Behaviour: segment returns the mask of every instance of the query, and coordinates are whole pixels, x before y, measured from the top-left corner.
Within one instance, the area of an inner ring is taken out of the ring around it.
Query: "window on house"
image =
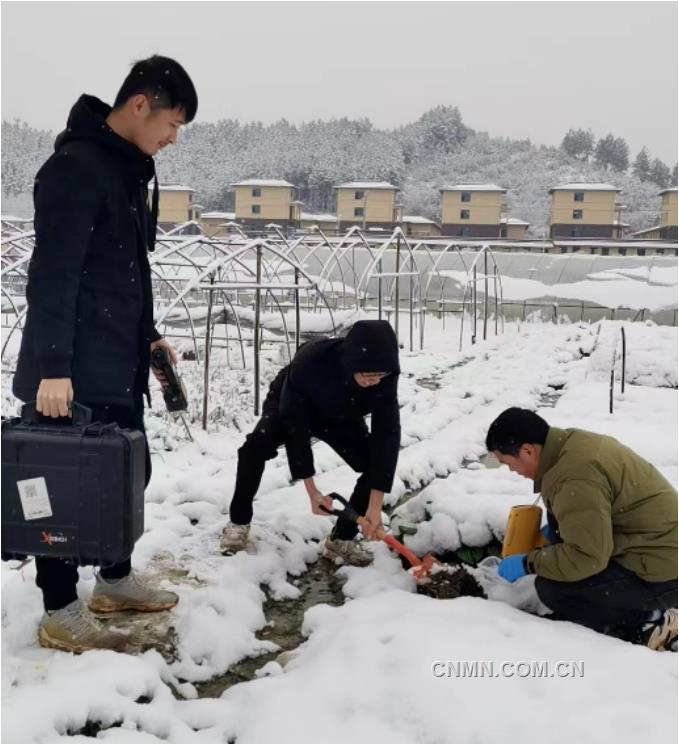
[[[461,195],[461,202],[463,202],[467,203],[471,202],[471,192],[462,192]]]
[[[646,249],[642,248],[638,248],[640,249],[637,249],[637,255],[640,256],[645,256],[646,254]]]
[[[581,235],[580,236],[581,231],[579,227],[574,227],[570,229],[570,237],[580,237]]]
[[[573,219],[582,219],[583,215],[583,211],[578,209],[579,210],[573,210]]]
[[[261,188],[253,188],[252,191],[252,196],[253,198],[257,198],[261,197]]]
[[[657,255],[664,255],[664,249],[660,248],[658,248],[656,252]]]
[[[602,247],[601,250],[601,255],[609,256],[610,250],[608,247]]]
[[[363,217],[364,215],[364,209],[361,207],[358,207],[354,208],[354,216],[357,217]]]
[[[627,249],[623,247],[619,248],[618,247],[618,251],[619,255],[625,256],[627,253]]]
[[[460,219],[462,219],[466,220],[470,219],[470,210],[465,209],[460,211]]]
[[[577,202],[584,202],[584,192],[575,192],[574,195],[574,201]]]
[[[251,213],[254,214],[260,214],[261,212],[261,205],[252,205],[251,208]]]
[[[363,191],[355,191],[355,200],[363,200],[365,196],[365,192]]]

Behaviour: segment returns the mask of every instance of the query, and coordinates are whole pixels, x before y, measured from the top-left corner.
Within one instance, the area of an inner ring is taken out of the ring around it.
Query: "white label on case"
[[[53,516],[49,495],[47,489],[46,482],[44,477],[40,477],[16,482],[22,506],[25,520],[31,520],[49,517]]]

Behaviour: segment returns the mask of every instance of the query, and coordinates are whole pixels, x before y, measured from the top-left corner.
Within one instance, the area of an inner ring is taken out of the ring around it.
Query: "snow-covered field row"
[[[309,637],[285,669],[270,661],[256,680],[233,686],[222,697],[197,699],[197,684],[222,674],[240,659],[276,649],[256,634],[268,623],[262,607],[267,593],[278,600],[299,596],[298,579],[317,558],[332,521],[311,514],[303,487],[291,484],[283,452],[267,467],[255,508],[252,549],[227,559],[217,554],[218,538],[226,519],[236,470],[236,451],[252,423],[250,372],[216,367],[213,373],[213,417],[209,434],[192,425],[195,443],[182,442],[182,429],[163,415],[157,389],[154,410],[147,418],[155,474],[147,493],[146,531],[133,556],[134,567],[170,577],[182,601],[169,617],[177,636],[176,659],[167,661],[156,649],[134,657],[93,651],[76,658],[38,648],[34,639],[42,608],[32,565],[2,564],[3,741],[19,744],[92,741],[79,732],[89,720],[104,727],[97,738],[110,744],[226,744],[369,741],[375,743],[511,742],[543,735],[555,742],[597,742],[613,736],[619,742],[676,740],[676,655],[653,653],[567,623],[548,622],[509,605],[527,605],[526,596],[506,597],[510,604],[470,598],[439,602],[414,593],[413,582],[384,544],[374,544],[376,559],[372,567],[338,569],[347,601],[342,607],[319,605],[306,612],[303,632]],[[536,408],[557,402],[541,411],[551,424],[611,433],[655,464],[673,484],[677,483],[676,329],[627,323],[629,383],[623,397],[616,382],[615,412],[608,414],[608,353],[615,345],[620,325],[605,322],[601,326],[508,324],[504,335],[458,352],[455,331],[428,324],[425,352],[402,352],[401,406],[403,437],[396,482],[388,501],[398,518],[420,526],[407,541],[418,552],[482,545],[503,533],[510,505],[533,501],[532,484],[502,468],[487,467],[483,442],[490,421],[510,404]],[[462,661],[500,664],[577,662],[585,675],[562,678],[461,678],[434,676],[433,663]],[[356,475],[322,442],[314,448],[319,487],[349,495]],[[92,593],[93,571],[81,568],[80,597]],[[182,367],[188,384],[201,375],[196,364],[185,362]],[[266,359],[263,379],[272,379],[277,365]],[[14,404],[4,388],[4,415]]]

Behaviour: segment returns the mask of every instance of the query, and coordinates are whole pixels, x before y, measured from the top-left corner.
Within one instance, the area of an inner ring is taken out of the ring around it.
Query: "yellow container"
[[[522,505],[512,507],[510,511],[501,554],[503,558],[517,554],[526,554],[538,547],[545,546],[547,542],[540,531],[540,527],[542,515],[542,508],[536,505]]]

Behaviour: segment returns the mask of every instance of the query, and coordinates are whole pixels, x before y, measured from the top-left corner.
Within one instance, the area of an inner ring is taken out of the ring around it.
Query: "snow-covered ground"
[[[75,657],[38,648],[35,637],[42,607],[32,565],[2,564],[3,742],[25,744],[92,741],[80,731],[89,720],[102,726],[97,738],[110,744],[256,744],[348,741],[399,744],[466,742],[512,742],[539,737],[554,743],[676,741],[677,657],[622,643],[569,623],[551,622],[518,609],[536,605],[530,577],[491,595],[502,602],[472,598],[438,601],[414,593],[413,581],[383,543],[374,545],[376,560],[370,568],[338,568],[346,602],[338,607],[320,603],[306,612],[303,630],[307,638],[289,665],[268,661],[255,680],[233,686],[218,698],[198,697],[199,684],[224,673],[239,660],[276,650],[260,631],[266,628],[265,598],[290,599],[300,595],[299,579],[317,559],[332,520],[311,515],[303,487],[292,484],[283,452],[267,468],[255,506],[252,547],[246,552],[225,559],[216,551],[234,482],[237,450],[253,422],[250,372],[217,365],[212,374],[210,432],[191,426],[195,442],[187,442],[182,428],[161,412],[158,390],[154,392],[155,409],[147,417],[155,473],[147,493],[146,530],[132,558],[137,569],[175,578],[165,582],[180,594],[181,602],[169,618],[177,635],[176,657],[169,660],[153,649],[137,656],[94,651]],[[623,396],[617,381],[614,414],[608,414],[608,374],[621,329],[618,323],[590,325],[507,324],[504,334],[458,352],[455,324],[428,320],[425,351],[403,352],[400,394],[403,435],[396,482],[388,499],[394,528],[406,522],[419,528],[406,542],[419,553],[484,545],[504,532],[509,507],[534,501],[531,483],[487,461],[483,441],[490,421],[510,404],[536,408],[554,425],[579,427],[614,435],[654,463],[677,486],[677,330],[648,324],[626,324],[628,385]],[[320,488],[348,494],[356,476],[325,443],[313,446]],[[203,375],[196,362],[180,363],[190,389]],[[494,675],[462,676],[460,664],[494,666]],[[81,568],[80,595],[86,598],[93,589],[93,571]],[[278,351],[265,355],[264,381],[276,374]],[[14,406],[3,380],[3,414]],[[532,665],[542,665],[548,676],[523,674]],[[193,400],[190,419],[199,421],[198,402]]]

